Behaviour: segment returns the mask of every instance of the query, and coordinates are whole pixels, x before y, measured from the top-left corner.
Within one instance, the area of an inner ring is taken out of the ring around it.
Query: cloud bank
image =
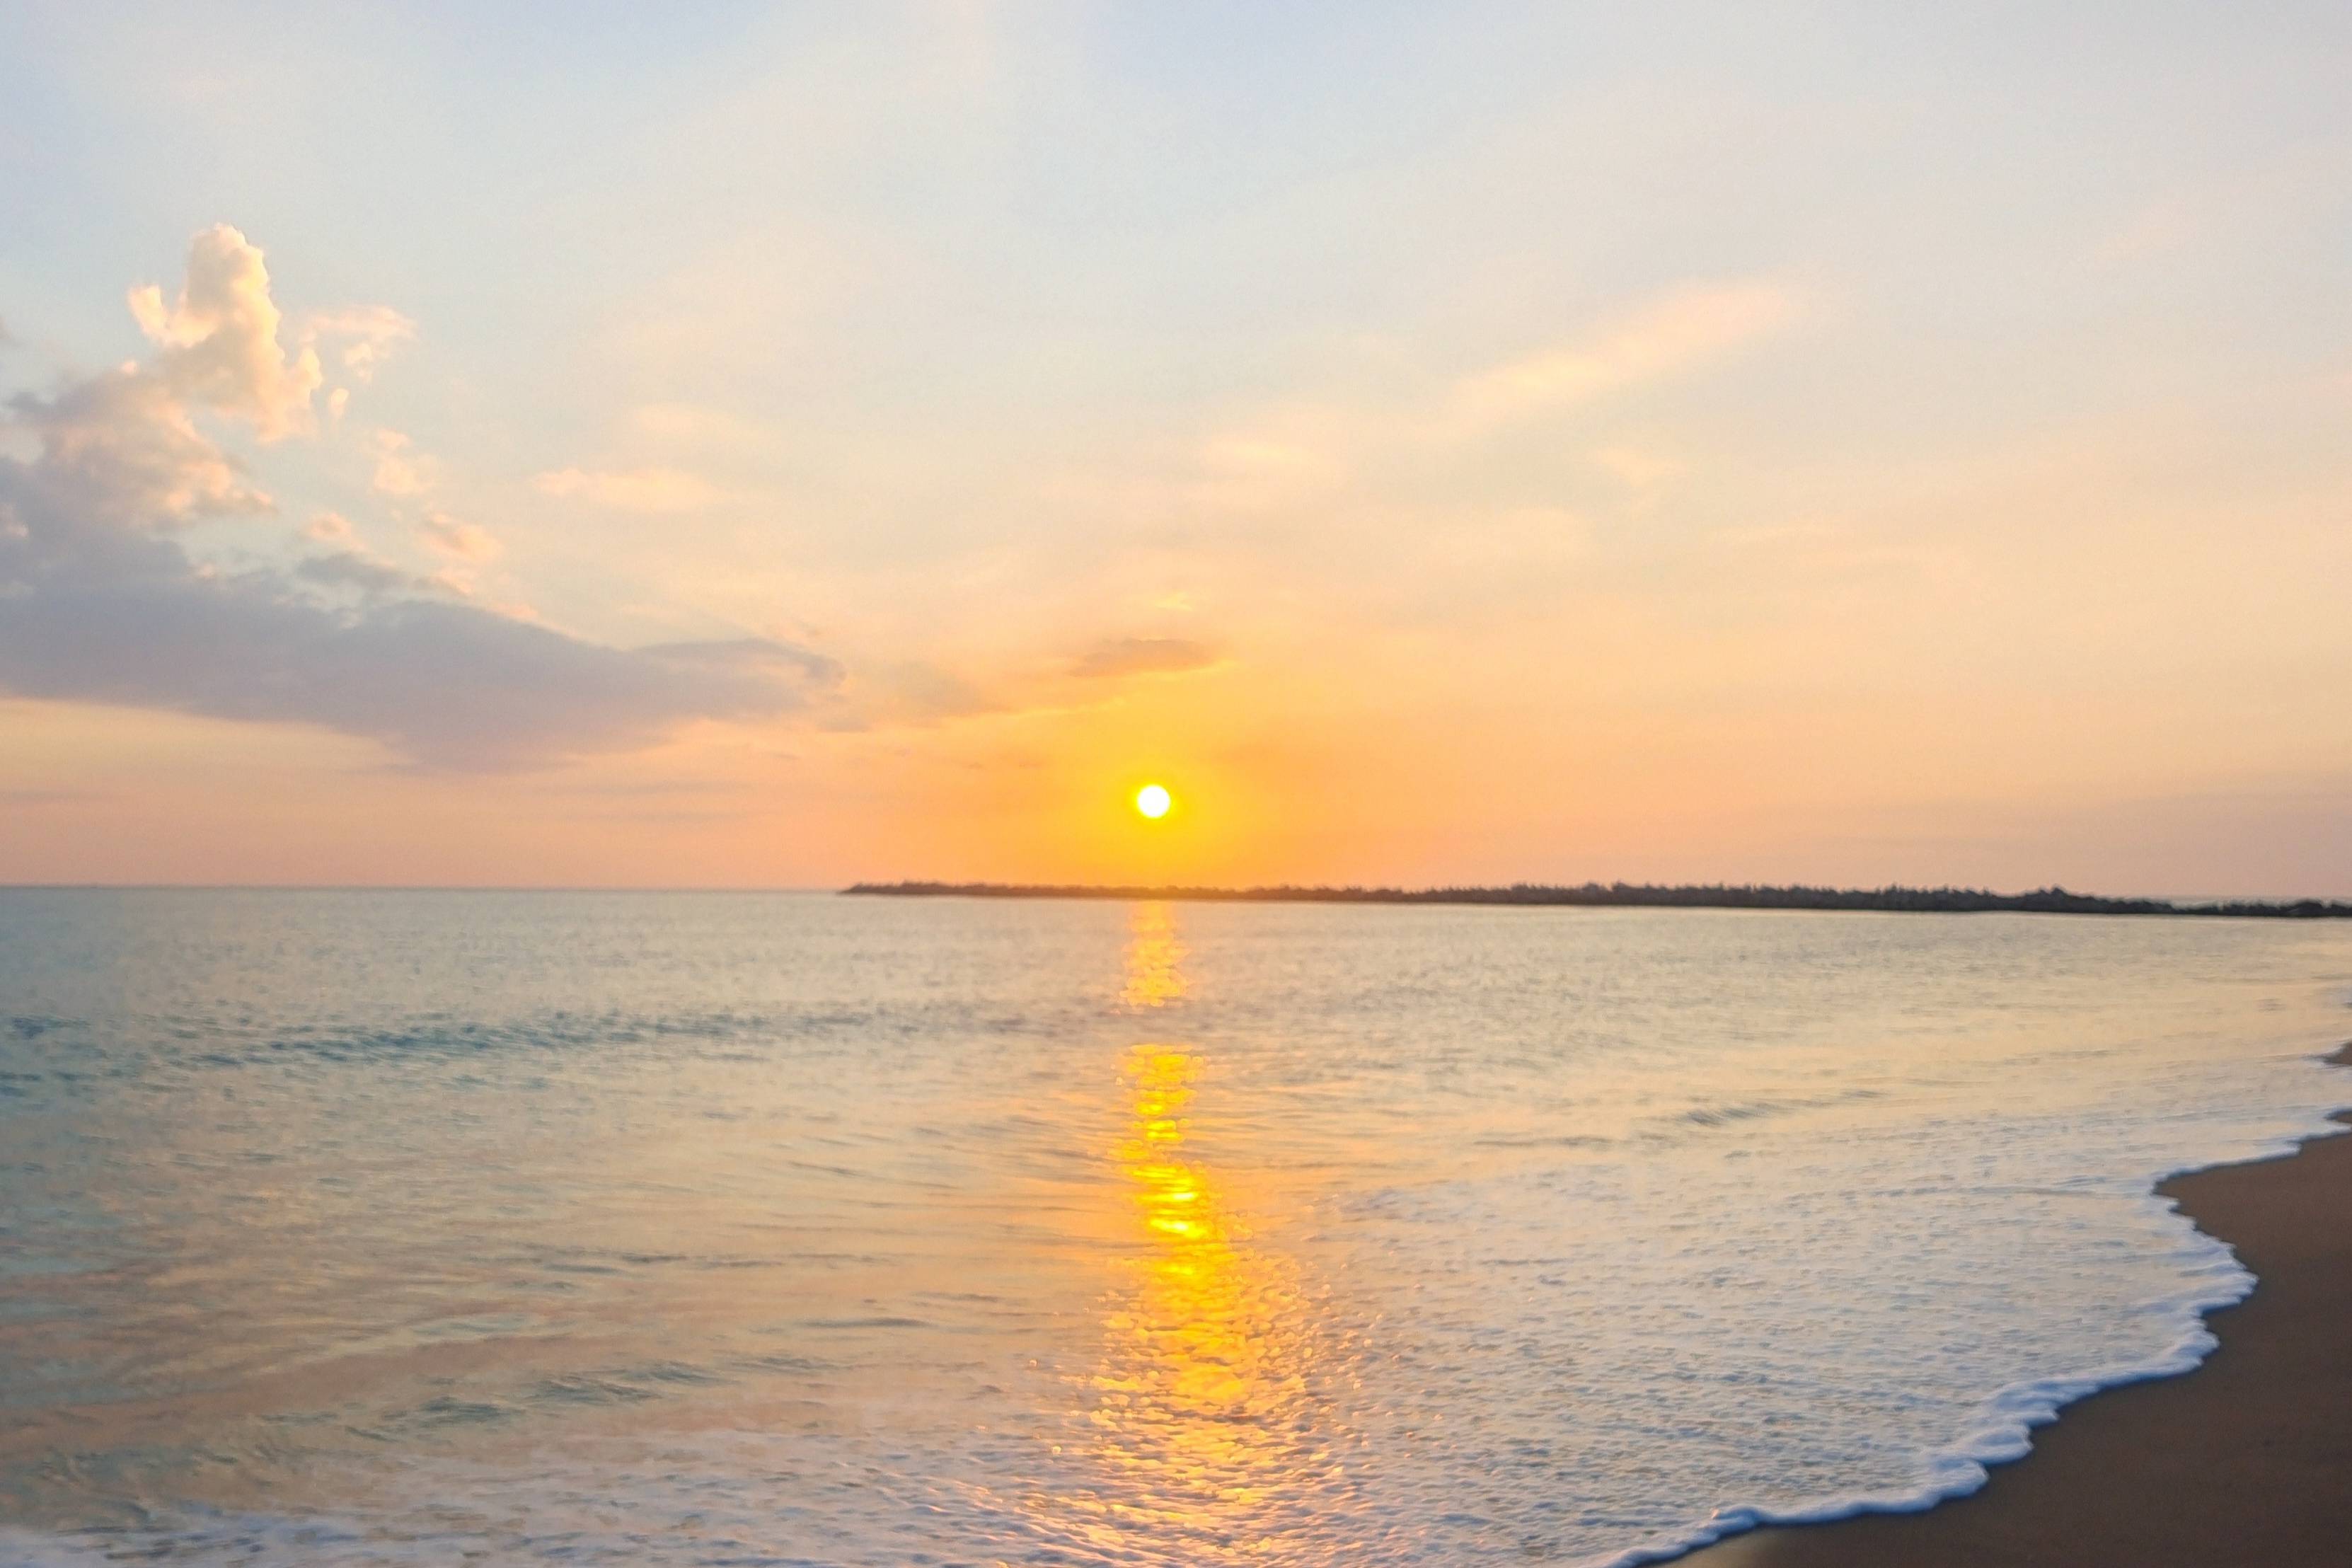
[[[311,430],[322,375],[316,349],[306,342],[288,352],[260,251],[226,225],[196,237],[177,300],[152,288],[132,291],[131,310],[158,350],[152,359],[9,400],[0,419],[0,689],[20,697],[119,704],[237,720],[311,724],[382,742],[421,765],[458,770],[520,767],[646,745],[693,720],[756,720],[793,711],[842,675],[833,660],[807,649],[760,638],[618,649],[484,608],[417,594],[416,580],[356,549],[312,556],[293,568],[226,572],[195,560],[174,536],[203,521],[268,514],[273,504],[242,463],[198,427],[199,413],[246,422],[265,443]],[[406,327],[388,311],[334,318],[371,365]],[[444,546],[468,554],[475,531],[451,521]],[[314,534],[342,542],[350,531],[313,528]]]

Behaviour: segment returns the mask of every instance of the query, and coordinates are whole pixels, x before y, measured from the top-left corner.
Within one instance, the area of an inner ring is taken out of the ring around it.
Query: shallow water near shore
[[[2149,1194],[2162,1173],[2284,1148],[2348,1096],[2316,1056],[2344,1037],[2352,931],[2329,924],[2085,918],[866,900],[805,895],[6,891],[0,906],[0,1562],[1276,1564],[1606,1563],[1685,1546],[1754,1519],[1920,1502],[1969,1486],[2058,1403],[2101,1383],[2188,1366],[2208,1343],[2196,1313],[2246,1289],[2229,1255]]]

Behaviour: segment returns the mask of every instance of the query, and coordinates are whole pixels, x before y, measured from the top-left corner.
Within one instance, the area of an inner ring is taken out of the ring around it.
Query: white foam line
[[[1932,1479],[1916,1492],[1834,1499],[1789,1510],[1738,1504],[1719,1510],[1681,1539],[1582,1561],[1574,1568],[1637,1568],[1673,1561],[1740,1534],[1768,1527],[1822,1524],[1870,1514],[1915,1514],[1982,1489],[1992,1467],[2021,1460],[2031,1452],[2031,1431],[2055,1421],[2064,1406],[2103,1390],[2179,1376],[2197,1369],[2221,1342],[2205,1321],[2210,1313],[2246,1300],[2258,1282],[2229,1244],[2192,1226],[2203,1260],[2190,1267],[2206,1277],[2198,1287],[2148,1304],[2151,1311],[2180,1321],[2182,1331],[2165,1352],[2152,1359],[2077,1376],[2031,1380],[2001,1387],[1983,1405],[1984,1420],[1956,1441],[1926,1454]],[[2146,1201],[2166,1215],[2179,1215],[2179,1204],[2154,1190],[2177,1177],[2234,1165],[2260,1163],[2292,1156],[2311,1142],[2352,1131],[2336,1115],[2352,1110],[2351,1102],[2321,1111],[2309,1130],[2274,1139],[2253,1152],[2187,1163],[2154,1176]],[[2352,1068],[2352,1061],[2336,1059],[2352,1050],[2351,1041],[2310,1056],[2326,1065]]]

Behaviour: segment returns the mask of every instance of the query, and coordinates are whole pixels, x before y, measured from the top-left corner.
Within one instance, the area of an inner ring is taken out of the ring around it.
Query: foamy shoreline
[[[2352,1442],[2342,1443],[2323,1468],[2335,1484],[2313,1487],[2308,1445],[2272,1463],[2270,1438],[2240,1443],[2237,1453],[2253,1464],[2205,1469],[2183,1488],[2175,1457],[2194,1434],[2261,1428],[2281,1409],[2326,1421],[2341,1405],[2323,1389],[2352,1386],[2352,1351],[2339,1350],[2298,1378],[2296,1357],[2262,1377],[2241,1358],[2229,1369],[2248,1373],[2225,1389],[2183,1374],[2202,1369],[2216,1351],[2286,1339],[2325,1341],[2333,1320],[2315,1317],[2352,1286],[2352,1250],[2326,1221],[2352,1199],[2351,1107],[2328,1112],[2327,1125],[2243,1159],[2183,1167],[2157,1182],[2150,1199],[2189,1217],[2216,1251],[2216,1289],[2162,1304],[2189,1311],[2190,1327],[2165,1358],[2113,1373],[2012,1386],[1993,1397],[1992,1409],[2015,1403],[2021,1419],[1955,1446],[1947,1455],[1974,1472],[1914,1498],[1858,1500],[1782,1515],[1745,1510],[1721,1515],[1687,1545],[1622,1553],[1592,1568],[1623,1568],[1680,1559],[1734,1568],[1859,1568],[1895,1561],[1916,1565],[2039,1562],[2139,1568],[2162,1563],[2312,1562],[2322,1540],[2340,1550],[2352,1514]],[[2100,1513],[2143,1521],[2147,1538],[2097,1527]],[[2266,1550],[2250,1549],[2245,1536],[2263,1523],[2289,1539]],[[2251,1302],[2259,1288],[2270,1313],[2209,1317]],[[2352,1041],[2315,1058],[2352,1068]],[[2076,1401],[2137,1393],[2131,1410],[2112,1397],[2074,1411]],[[2250,1247],[2263,1256],[2260,1269],[2240,1257]],[[1945,1510],[1938,1504],[1981,1498],[1976,1506]],[[2031,1456],[2036,1463],[1998,1471]],[[2029,1434],[2049,1427],[2039,1446]]]

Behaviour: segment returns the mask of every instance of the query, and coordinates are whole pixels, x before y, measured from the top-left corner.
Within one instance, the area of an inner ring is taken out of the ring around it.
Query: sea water
[[[2318,923],[2082,918],[866,900],[822,895],[0,892],[0,1561],[27,1563],[1292,1565],[1628,1563],[1769,1518],[1916,1505],[1973,1487],[2063,1400],[2104,1383],[2188,1368],[2210,1343],[2198,1314],[2249,1287],[2227,1251],[2150,1194],[2165,1173],[2283,1150],[2352,1094],[2315,1057],[2347,1035],[2352,930]]]

